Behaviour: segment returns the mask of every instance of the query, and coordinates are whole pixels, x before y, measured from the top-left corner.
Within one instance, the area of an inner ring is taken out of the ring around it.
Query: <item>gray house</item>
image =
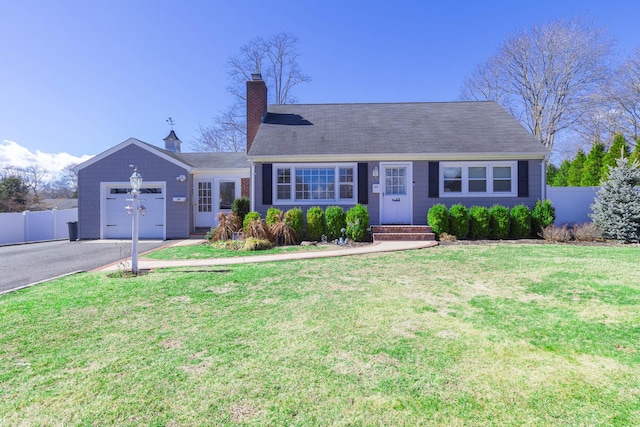
[[[248,152],[253,178],[251,190],[252,208],[264,214],[271,205],[284,210],[295,207],[339,205],[348,208],[358,203],[368,205],[371,224],[426,224],[427,210],[436,203],[492,206],[497,203],[510,207],[521,203],[532,207],[538,199],[545,198],[545,165],[549,152],[497,103],[489,102],[287,105],[267,105],[266,86],[259,75],[254,75],[252,81],[247,82],[247,124]]]
[[[181,153],[179,140],[173,131],[165,139],[165,149],[131,138],[76,167],[78,174],[79,238],[84,239],[131,238],[131,222],[124,208],[128,205],[130,164],[136,165],[144,180],[141,199],[147,210],[140,223],[140,238],[186,238],[195,231],[207,229],[216,224],[216,213],[230,211],[233,200],[241,196],[250,197],[253,209],[265,214],[270,206],[286,208],[337,205],[347,209],[357,203],[368,205],[371,225],[399,224],[424,226],[429,208],[437,203],[491,206],[496,203],[510,207],[520,204],[533,206],[537,200],[545,198],[545,165],[549,152],[500,106],[493,102],[286,105],[267,106],[267,86],[258,73],[247,84],[247,153]]]
[[[131,200],[129,178],[132,172],[128,165],[135,165],[142,176],[141,202],[146,208],[145,216],[140,217],[139,236],[144,239],[170,239],[185,238],[198,229],[207,230],[215,224],[217,212],[230,212],[234,198],[249,196],[249,164],[245,153],[182,153],[180,147],[181,143],[173,131],[164,139],[165,150],[132,137],[74,168],[78,174],[78,226],[80,239],[104,239],[131,238],[131,220],[125,209]]]

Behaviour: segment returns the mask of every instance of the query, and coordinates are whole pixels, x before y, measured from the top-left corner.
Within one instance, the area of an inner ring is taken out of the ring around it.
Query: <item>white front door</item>
[[[381,214],[380,216],[382,224],[412,224],[413,212],[413,204],[412,191],[413,187],[412,168],[412,163],[381,163]]]
[[[230,214],[234,200],[240,196],[240,180],[231,178],[204,178],[195,181],[195,227],[211,227],[217,225],[217,214],[221,212]]]
[[[213,184],[212,180],[199,180],[195,182],[195,195],[194,199],[195,203],[195,227],[213,227],[215,214],[213,208]]]

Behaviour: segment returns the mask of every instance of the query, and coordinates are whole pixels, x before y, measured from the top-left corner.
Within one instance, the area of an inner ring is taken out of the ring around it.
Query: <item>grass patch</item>
[[[280,254],[284,253],[316,251],[336,249],[334,245],[324,244],[304,246],[299,245],[291,246],[278,246],[271,249],[251,251],[239,251],[217,248],[207,243],[195,245],[170,247],[161,249],[145,255],[143,258],[163,260],[207,259],[212,258],[218,258],[241,257]]]
[[[414,425],[623,426],[640,424],[640,327],[640,279],[637,274],[637,247],[592,247],[541,245],[446,246],[398,253],[235,266],[216,270],[165,270],[138,277],[117,280],[101,273],[72,276],[0,297],[0,418],[5,425],[356,425],[369,426]]]

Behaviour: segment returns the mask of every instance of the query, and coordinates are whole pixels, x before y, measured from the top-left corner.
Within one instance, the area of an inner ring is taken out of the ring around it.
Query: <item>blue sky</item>
[[[628,55],[640,42],[636,21],[640,13],[640,1],[620,1],[432,1],[241,1],[98,0],[90,1],[0,0],[0,162],[17,162],[17,156],[67,153],[74,157],[97,154],[131,137],[160,146],[169,129],[165,118],[173,117],[185,151],[190,151],[189,142],[195,139],[199,125],[204,124],[230,104],[232,98],[226,91],[226,60],[244,44],[259,35],[267,36],[284,30],[299,37],[300,67],[314,80],[294,92],[301,103],[457,101],[462,80],[480,63],[492,54],[509,33],[557,18],[584,17],[606,28],[616,40],[620,56]],[[51,163],[67,157],[45,157]]]

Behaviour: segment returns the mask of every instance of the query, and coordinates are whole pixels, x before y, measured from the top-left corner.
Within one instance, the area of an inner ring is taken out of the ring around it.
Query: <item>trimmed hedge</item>
[[[494,239],[503,239],[509,237],[510,224],[509,209],[504,206],[498,205],[494,205],[489,209],[490,227],[490,237]]]
[[[293,208],[285,212],[284,218],[285,222],[289,224],[293,228],[297,234],[299,239],[302,235],[303,227],[303,216],[301,208]]]
[[[333,240],[342,236],[341,229],[344,228],[346,229],[346,216],[345,212],[343,208],[339,206],[330,206],[325,209],[325,214],[326,232],[329,240]]]
[[[439,236],[443,233],[450,233],[449,216],[449,212],[444,204],[436,204],[431,207],[428,212],[427,217],[427,223],[432,229],[435,234]]]
[[[551,204],[550,200],[538,200],[534,208],[531,213],[532,221],[532,234],[535,236],[541,236],[542,231],[547,227],[553,224],[555,220],[555,209]]]
[[[490,219],[489,212],[487,208],[482,206],[474,206],[469,209],[469,227],[470,231],[469,236],[473,239],[485,239],[489,236],[490,230]]]
[[[246,231],[253,220],[261,220],[261,216],[259,212],[253,211],[252,212],[248,212],[245,216],[242,225],[243,223],[243,229]]]
[[[450,207],[449,211],[450,233],[460,239],[466,238],[469,232],[469,215],[468,210],[463,204],[457,204]]]
[[[232,207],[232,212],[234,213],[243,221],[245,216],[250,210],[250,200],[247,198],[239,198],[234,200]]]
[[[307,239],[314,241],[320,241],[324,233],[325,225],[325,214],[323,210],[319,207],[312,207],[307,210],[306,215],[307,224],[306,227],[306,235]]]
[[[528,238],[531,234],[531,210],[527,206],[523,205],[519,205],[512,208],[509,213],[510,219],[510,233],[511,237],[516,238]]]
[[[354,241],[365,241],[367,237],[369,222],[369,214],[367,208],[361,204],[357,204],[347,211],[346,218],[346,234],[348,238]]]
[[[270,207],[267,211],[265,219],[266,225],[270,227],[280,220],[280,214],[283,212],[279,209],[274,207]]]

